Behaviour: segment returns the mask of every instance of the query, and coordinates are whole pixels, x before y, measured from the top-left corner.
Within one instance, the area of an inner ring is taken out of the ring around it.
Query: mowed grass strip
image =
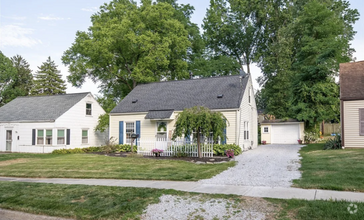
[[[170,195],[189,196],[200,195],[202,203],[208,199],[216,199],[220,198],[229,200],[232,204],[241,204],[244,208],[244,202],[252,201],[256,207],[261,204],[255,202],[253,198],[232,195],[206,194],[189,193],[172,190],[167,190],[144,188],[120,187],[96,186],[54,184],[36,183],[14,182],[0,182],[0,208],[8,209],[38,214],[78,219],[138,219],[149,204],[159,203],[159,197],[163,195]],[[271,205],[279,207],[274,219],[311,219],[364,219],[364,203],[354,203],[357,207],[357,211],[351,215],[348,209],[351,202],[339,201],[319,201],[296,200],[266,199]]]
[[[202,179],[210,178],[235,165],[235,162],[231,162],[219,164],[196,164],[184,161],[148,159],[144,158],[120,157],[111,157],[102,155],[88,154],[49,155],[13,154],[0,154],[0,162],[6,165],[0,166],[0,176],[28,177],[47,178],[94,178],[117,179],[154,180],[194,181]],[[27,160],[18,161],[23,158]]]
[[[322,142],[318,144],[310,144],[302,148],[300,151],[302,157],[300,170],[302,171],[302,175],[301,179],[295,180],[293,182],[295,187],[304,188],[311,188],[346,191],[357,191],[364,192],[364,149],[323,150],[324,145]]]
[[[276,199],[265,199],[272,203],[280,205],[281,209],[279,213],[277,214],[275,219],[284,220],[289,220],[293,219],[302,220],[331,220],[335,219],[339,220],[343,219],[348,220],[355,220],[364,219],[364,203],[357,203],[345,201],[330,201],[318,200],[312,201],[293,199],[288,200]],[[348,211],[349,205],[350,207]]]
[[[172,190],[159,190],[147,188],[143,188],[92,186],[73,185],[49,184],[12,182],[0,182],[0,207],[2,208],[20,211],[37,214],[80,219],[136,219],[150,203],[159,203],[159,197],[164,194],[181,195],[185,195],[189,194]]]

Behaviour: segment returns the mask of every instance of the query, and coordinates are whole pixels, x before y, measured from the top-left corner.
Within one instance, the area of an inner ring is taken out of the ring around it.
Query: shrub
[[[218,144],[214,144],[213,147],[213,151],[214,155],[219,156],[225,156],[225,151],[232,149],[234,151],[234,155],[240,155],[242,153],[242,149],[238,145],[234,144],[228,144],[222,145]]]
[[[85,153],[94,152],[102,152],[102,151],[101,147],[90,147],[86,148],[82,148],[82,149]]]
[[[81,153],[85,153],[85,151],[83,149],[79,148],[75,148],[73,149],[63,149],[55,150],[51,153],[54,154],[74,154]]]
[[[314,143],[318,141],[319,139],[319,133],[314,131],[305,131],[304,133],[304,137],[305,143]]]
[[[341,136],[340,134],[336,134],[336,136],[332,139],[327,140],[326,144],[325,142],[324,150],[341,149],[342,149],[341,140]]]
[[[115,152],[131,152],[131,145],[127,144],[119,144],[121,145],[116,145],[116,149]],[[133,152],[136,152],[137,150],[137,146],[135,145],[133,145]]]

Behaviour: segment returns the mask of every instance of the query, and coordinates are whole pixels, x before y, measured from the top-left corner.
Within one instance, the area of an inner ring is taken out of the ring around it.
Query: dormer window
[[[90,103],[86,103],[86,115],[92,115],[92,104]]]

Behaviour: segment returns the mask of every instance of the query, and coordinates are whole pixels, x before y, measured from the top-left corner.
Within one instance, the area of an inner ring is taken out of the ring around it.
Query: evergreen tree
[[[18,95],[25,96],[29,95],[33,84],[33,78],[32,71],[28,63],[22,56],[18,55],[11,57],[11,60],[13,64],[13,65],[17,71],[17,75],[16,79],[14,83],[14,88],[18,91]]]
[[[49,56],[47,60],[47,61],[42,64],[38,69],[34,82],[34,86],[31,92],[32,95],[46,95],[65,94],[66,92],[66,87],[65,82],[61,77],[60,71],[57,69],[57,65],[53,62]]]

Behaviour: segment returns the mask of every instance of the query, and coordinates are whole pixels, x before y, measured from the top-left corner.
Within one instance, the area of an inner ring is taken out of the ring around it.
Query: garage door
[[[272,144],[298,144],[299,134],[299,124],[288,125],[284,125],[280,124],[278,125],[272,125],[272,127],[271,132],[272,130],[271,136],[271,140]]]

